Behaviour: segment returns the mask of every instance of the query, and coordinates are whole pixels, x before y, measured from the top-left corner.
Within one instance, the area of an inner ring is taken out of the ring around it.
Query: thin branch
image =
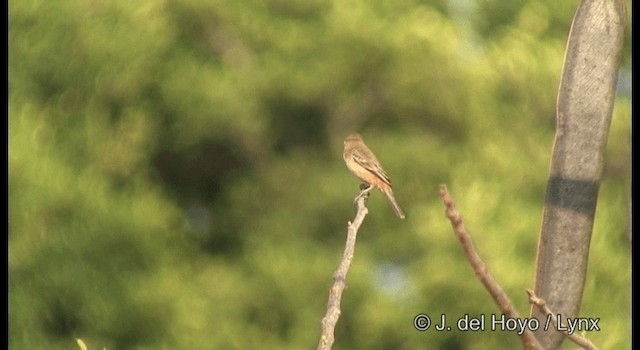
[[[87,347],[83,340],[80,338],[76,338],[76,341],[81,350],[87,350]]]
[[[536,296],[535,292],[532,290],[526,290],[529,298],[529,303],[538,307],[541,313],[547,315],[547,317],[553,324],[553,328],[566,335],[566,337],[572,341],[576,344],[584,349],[591,350],[597,350],[597,348],[592,342],[585,338],[575,333],[568,334],[568,331],[561,331],[557,322],[557,315],[552,312],[546,304],[545,300]],[[567,329],[566,327],[563,329]]]
[[[355,199],[355,203],[357,206],[357,212],[353,222],[348,222],[347,238],[345,248],[342,259],[338,267],[333,276],[334,282],[329,291],[329,294],[326,313],[321,322],[322,334],[317,349],[320,350],[330,350],[334,341],[334,330],[341,313],[340,308],[341,297],[346,285],[346,277],[352,261],[354,253],[357,234],[359,228],[368,212],[368,210],[365,206],[365,202],[368,197],[368,192],[361,191]]]
[[[465,229],[462,217],[458,211],[454,201],[448,192],[446,185],[442,184],[439,189],[441,199],[446,207],[446,215],[451,222],[455,234],[462,245],[466,257],[473,269],[477,277],[482,283],[496,303],[501,312],[511,318],[520,319],[520,315],[502,288],[489,272],[487,267],[476,251],[470,236]],[[525,329],[521,337],[522,344],[525,349],[542,349],[537,340],[529,329]]]

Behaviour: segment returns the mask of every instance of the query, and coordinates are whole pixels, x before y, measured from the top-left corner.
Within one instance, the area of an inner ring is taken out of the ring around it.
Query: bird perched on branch
[[[379,162],[373,153],[366,145],[359,134],[355,133],[347,136],[344,142],[343,158],[349,170],[368,185],[358,196],[366,195],[374,186],[385,194],[391,205],[394,211],[399,218],[404,219],[405,215],[395,199],[393,194],[391,181],[382,168]]]

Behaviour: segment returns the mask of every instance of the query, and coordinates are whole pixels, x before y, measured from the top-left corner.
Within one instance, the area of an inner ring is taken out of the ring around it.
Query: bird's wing
[[[377,161],[373,162],[364,157],[357,151],[352,153],[353,160],[364,168],[369,171],[375,175],[388,185],[391,186],[391,180],[382,168]],[[375,156],[372,154],[367,158],[375,160]]]

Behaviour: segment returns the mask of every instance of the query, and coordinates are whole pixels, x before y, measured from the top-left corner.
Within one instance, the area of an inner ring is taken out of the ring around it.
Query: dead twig
[[[520,315],[500,285],[489,272],[487,267],[476,251],[470,236],[465,229],[462,217],[458,211],[454,201],[448,192],[446,185],[442,184],[439,189],[440,196],[446,207],[446,216],[451,222],[454,233],[460,242],[463,248],[466,257],[473,269],[477,277],[487,290],[496,303],[501,312],[511,318],[515,318],[520,319]],[[525,329],[521,336],[522,345],[526,349],[543,349],[537,340],[529,329]]]
[[[365,206],[365,202],[368,197],[368,193],[360,192],[354,201],[357,206],[357,212],[353,222],[349,222],[348,226],[346,243],[342,259],[338,267],[333,276],[334,282],[329,291],[326,313],[321,322],[322,334],[317,349],[320,350],[330,350],[334,341],[334,330],[341,313],[340,308],[341,297],[346,285],[346,276],[350,267],[353,258],[358,230],[369,210]]]
[[[597,350],[597,348],[592,342],[585,338],[575,333],[568,334],[570,332],[560,330],[559,326],[557,322],[557,315],[552,312],[546,304],[545,300],[541,298],[537,297],[533,290],[526,290],[529,299],[529,303],[538,307],[539,311],[543,314],[547,315],[547,317],[553,324],[553,328],[566,335],[566,337],[572,341],[576,344],[584,349],[591,350]],[[565,327],[562,329],[566,329],[569,327]]]

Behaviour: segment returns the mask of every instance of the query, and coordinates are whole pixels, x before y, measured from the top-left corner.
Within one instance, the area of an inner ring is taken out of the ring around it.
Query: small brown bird
[[[396,201],[393,194],[391,181],[382,168],[379,162],[373,153],[366,145],[359,134],[355,133],[347,136],[344,142],[343,158],[349,170],[370,187],[362,191],[361,195],[369,191],[374,187],[378,188],[386,195],[396,214],[399,218],[404,219],[405,215]]]

